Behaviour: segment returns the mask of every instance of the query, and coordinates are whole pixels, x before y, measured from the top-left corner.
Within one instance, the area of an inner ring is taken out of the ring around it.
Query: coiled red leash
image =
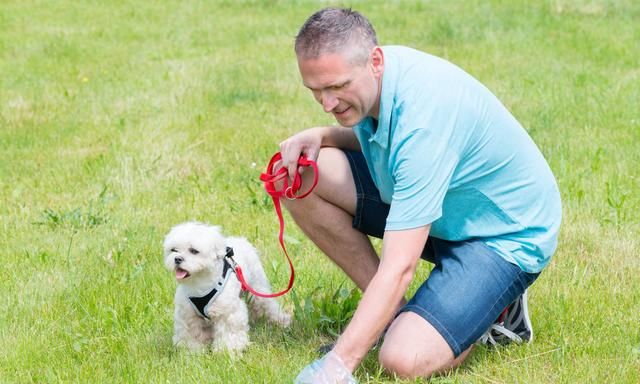
[[[266,294],[255,291],[245,280],[241,269],[237,264],[234,269],[243,289],[259,297],[271,298],[280,296],[286,294],[293,286],[295,275],[293,264],[284,244],[284,221],[281,208],[280,199],[282,197],[292,200],[303,198],[310,194],[318,182],[318,168],[316,162],[308,159],[304,156],[301,156],[298,161],[298,166],[303,167],[312,167],[314,174],[313,183],[307,191],[301,194],[298,193],[302,185],[302,179],[297,168],[291,185],[289,185],[288,171],[286,167],[281,167],[278,171],[274,173],[275,164],[282,159],[281,153],[277,152],[271,159],[268,165],[266,172],[260,175],[260,180],[263,181],[265,190],[272,198],[279,221],[279,242],[284,252],[290,267],[290,278],[287,288],[279,292],[270,294]],[[282,189],[278,190],[275,185],[278,181],[282,181]]]

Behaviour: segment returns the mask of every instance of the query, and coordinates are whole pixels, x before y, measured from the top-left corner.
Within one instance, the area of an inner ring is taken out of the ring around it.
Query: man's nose
[[[331,112],[339,103],[338,99],[330,92],[323,92],[321,96],[321,103],[325,112]]]

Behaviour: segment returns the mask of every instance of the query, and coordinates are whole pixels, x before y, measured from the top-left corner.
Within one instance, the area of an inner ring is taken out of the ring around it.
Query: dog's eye
[[[173,254],[174,253],[178,252],[177,248],[173,248],[170,250]]]
[[[193,248],[189,248],[189,252],[195,255],[199,254],[200,253],[197,249]]]

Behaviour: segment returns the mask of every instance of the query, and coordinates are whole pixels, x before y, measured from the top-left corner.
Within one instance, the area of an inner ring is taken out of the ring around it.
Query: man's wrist
[[[359,364],[362,358],[354,357],[353,353],[349,353],[342,344],[339,339],[335,346],[333,350],[332,350],[342,362],[345,368],[351,373],[353,373]]]

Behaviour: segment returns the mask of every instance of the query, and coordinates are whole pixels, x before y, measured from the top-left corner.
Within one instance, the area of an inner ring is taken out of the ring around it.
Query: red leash
[[[312,167],[314,172],[314,179],[310,189],[298,196],[299,189],[302,185],[302,179],[297,169],[294,176],[292,184],[289,185],[288,171],[286,167],[282,167],[274,174],[274,167],[276,163],[282,159],[281,153],[277,152],[271,159],[268,165],[266,172],[260,175],[260,180],[263,181],[265,190],[272,198],[279,221],[279,242],[285,254],[290,267],[290,278],[287,288],[278,293],[266,294],[255,291],[245,280],[240,266],[235,266],[236,274],[242,286],[242,288],[259,297],[271,298],[280,296],[286,294],[293,286],[295,274],[293,264],[284,244],[284,221],[279,198],[284,197],[291,200],[303,198],[310,194],[318,182],[318,171],[317,164],[313,161],[301,156],[298,161],[298,166],[307,167]],[[283,185],[281,190],[276,189],[275,183],[282,180]]]

